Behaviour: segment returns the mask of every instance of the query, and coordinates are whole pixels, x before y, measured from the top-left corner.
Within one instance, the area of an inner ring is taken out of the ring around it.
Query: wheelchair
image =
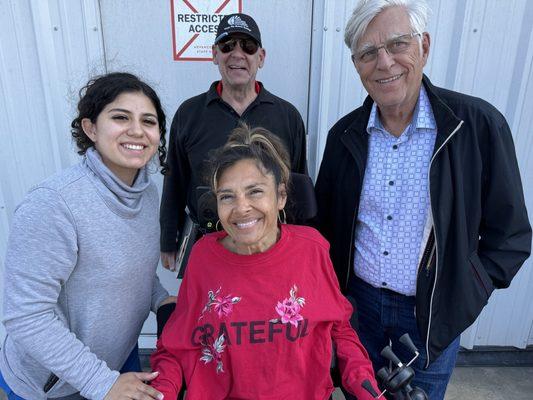
[[[384,389],[380,394],[376,393],[368,381],[363,382],[363,387],[375,398],[383,398],[388,392],[394,399],[405,400],[426,400],[427,396],[420,388],[411,387],[410,382],[414,376],[414,372],[410,365],[419,355],[418,351],[407,334],[400,339],[401,343],[408,347],[414,354],[414,358],[405,365],[400,361],[388,345],[381,354],[390,361],[390,367],[381,369],[376,376]],[[183,278],[191,249],[195,241],[204,234],[215,231],[218,218],[215,195],[206,187],[198,187],[196,191],[198,202],[198,221],[194,222],[189,218],[178,240],[178,254],[177,259],[178,279]],[[317,205],[312,181],[307,175],[291,173],[291,183],[289,188],[287,206],[288,221],[301,224],[311,221],[317,214]],[[176,304],[168,304],[161,307],[157,312],[157,338],[161,335],[163,328],[174,309]],[[339,374],[332,367],[332,375],[335,386],[340,386]],[[183,382],[181,391],[178,396],[178,400],[183,400],[185,393],[185,382]]]

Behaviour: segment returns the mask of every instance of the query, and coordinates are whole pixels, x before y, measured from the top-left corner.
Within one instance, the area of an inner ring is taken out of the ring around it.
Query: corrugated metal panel
[[[133,8],[128,0],[101,1],[102,26],[108,71],[127,70],[136,73],[152,84],[160,96],[169,120],[168,128],[175,111],[181,102],[189,98],[207,90],[211,82],[221,78],[217,67],[211,62],[177,62],[172,60],[170,1],[148,2],[137,2]],[[288,2],[284,0],[269,0],[267,8],[263,0],[244,0],[243,5],[243,12],[253,15],[260,27],[263,45],[266,50],[265,66],[258,72],[257,77],[269,91],[289,101],[297,107],[305,120],[308,98],[308,76],[310,55],[312,2],[305,0]],[[152,313],[146,322],[139,342],[141,347],[153,347],[155,343],[156,321]],[[159,274],[162,284],[175,294],[177,288],[176,280],[173,273],[160,269]],[[161,188],[162,177],[159,175],[152,177]],[[290,52],[287,52],[287,43],[295,43]],[[191,4],[196,5],[201,3],[193,0]],[[143,21],[132,25],[131,21]]]
[[[508,2],[473,0],[462,1],[434,0],[429,2],[433,12],[428,29],[432,39],[430,57],[425,71],[435,84],[483,98],[496,106],[506,117],[513,130],[529,213],[533,215],[533,139],[529,132],[533,124],[532,110],[533,106],[533,38],[532,34],[533,2],[525,0],[517,0]],[[336,28],[344,26],[357,1],[351,0],[337,2],[315,1],[315,14],[323,17],[314,21],[313,36],[312,94],[326,94],[316,99],[312,98],[310,106],[318,116],[316,124],[318,135],[312,137],[311,149],[313,160],[321,160],[328,129],[341,117],[361,104],[366,94],[351,62],[348,48],[341,47],[342,35]],[[523,348],[532,343],[533,305],[529,297],[533,287],[532,260],[528,260],[508,290],[498,291],[494,294],[480,317],[462,336],[462,345],[471,348],[476,345],[509,345]]]
[[[169,1],[132,3],[122,0],[101,1],[101,11],[97,0],[0,0],[0,139],[4,145],[0,147],[0,257],[4,256],[9,222],[16,206],[30,186],[77,160],[69,135],[69,125],[77,99],[76,91],[90,76],[106,70],[105,51],[109,70],[127,68],[144,76],[158,88],[169,117],[181,101],[205,89],[209,81],[217,78],[216,68],[208,63],[182,63],[170,61]],[[512,126],[529,210],[533,213],[533,136],[527,133],[533,125],[533,38],[532,34],[533,2],[525,0],[502,2],[494,0],[431,0],[433,15],[429,28],[432,39],[432,48],[426,72],[436,84],[485,98],[504,113]],[[355,4],[354,0],[274,1],[244,0],[244,11],[256,16],[262,29],[268,56],[266,65],[259,75],[269,89],[294,103],[308,121],[310,172],[315,175],[320,161],[328,129],[343,115],[360,105],[365,95],[343,42],[343,32],[346,21]],[[462,345],[512,345],[520,347],[533,343],[533,304],[528,295],[533,288],[532,260],[528,262],[508,290],[495,293],[481,317],[463,336]],[[100,14],[103,20],[103,35],[100,24]]]
[[[9,222],[17,205],[30,187],[57,171],[75,162],[77,157],[70,143],[69,123],[76,104],[77,90],[87,79],[88,74],[103,70],[103,55],[100,32],[98,2],[89,0],[69,1],[52,0],[48,1],[0,0],[0,95],[0,140],[3,144],[0,149],[0,256],[4,258]],[[1,325],[0,336],[4,333]]]

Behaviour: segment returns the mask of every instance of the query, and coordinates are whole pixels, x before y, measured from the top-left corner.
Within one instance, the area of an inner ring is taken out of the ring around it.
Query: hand
[[[172,303],[176,303],[177,301],[177,297],[175,296],[169,296],[160,303],[158,308],[164,305]]]
[[[155,389],[143,382],[146,381],[150,381],[154,379],[158,376],[158,372],[147,373],[143,372],[128,372],[120,375],[111,388],[103,400],[124,400],[128,399],[141,400],[163,400],[163,395]]]
[[[173,252],[161,252],[161,262],[163,266],[163,267],[171,271],[175,271],[176,267],[176,262],[177,252],[175,251]]]

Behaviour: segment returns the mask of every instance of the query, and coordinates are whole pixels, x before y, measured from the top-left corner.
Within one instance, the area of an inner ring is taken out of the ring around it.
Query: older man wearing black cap
[[[304,124],[299,113],[293,105],[267,91],[262,84],[256,80],[257,71],[264,65],[266,53],[263,47],[259,29],[253,18],[245,14],[239,13],[225,16],[220,22],[212,50],[214,64],[219,68],[221,80],[212,83],[208,91],[183,102],[176,112],[171,126],[168,159],[170,173],[165,177],[163,190],[160,219],[161,227],[161,256],[163,267],[174,269],[177,249],[176,236],[183,229],[186,218],[186,206],[192,221],[197,220],[197,200],[196,187],[202,184],[202,175],[208,152],[224,144],[231,130],[241,122],[245,122],[252,127],[259,126],[265,127],[280,137],[288,149],[291,159],[291,167],[294,172],[306,173],[306,148]]]

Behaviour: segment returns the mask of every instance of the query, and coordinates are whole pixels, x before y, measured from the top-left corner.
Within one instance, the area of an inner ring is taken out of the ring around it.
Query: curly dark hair
[[[82,120],[87,117],[92,123],[96,123],[97,117],[108,104],[112,102],[120,95],[124,93],[140,92],[147,96],[151,101],[156,110],[160,134],[160,140],[158,148],[159,161],[161,166],[161,172],[164,176],[168,170],[168,166],[166,162],[166,117],[161,105],[160,99],[152,88],[133,74],[121,72],[114,72],[92,78],[88,82],[79,92],[80,99],[77,106],[78,111],[78,115],[71,123],[71,134],[75,141],[78,148],[78,154],[84,155],[89,148],[94,146],[93,142],[85,133],[82,128]]]

